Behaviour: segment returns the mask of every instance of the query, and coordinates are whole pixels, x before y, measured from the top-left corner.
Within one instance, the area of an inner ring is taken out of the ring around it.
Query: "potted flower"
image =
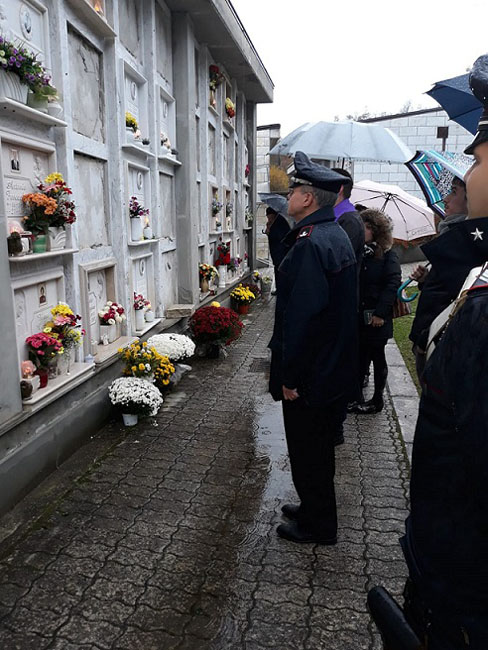
[[[256,300],[261,294],[261,290],[257,284],[251,283],[243,283],[242,285],[243,287],[249,289],[254,295]]]
[[[204,348],[206,355],[213,358],[218,358],[223,344],[228,345],[239,337],[243,326],[236,313],[232,310],[224,307],[214,306],[219,303],[215,303],[209,306],[202,307],[194,312],[189,321],[189,328],[196,343]]]
[[[207,264],[201,263],[199,265],[199,269],[200,289],[202,293],[207,293],[209,290],[209,284],[214,278],[218,277],[219,274],[215,266]]]
[[[66,239],[66,225],[71,225],[76,221],[75,204],[71,199],[72,191],[67,185],[60,173],[55,172],[50,174],[44,179],[44,183],[37,185],[38,189],[49,198],[55,199],[57,205],[56,209],[51,216],[48,230],[49,240],[49,251],[65,249]]]
[[[133,139],[137,133],[139,129],[137,119],[127,110],[125,114],[125,119],[126,133],[129,139]]]
[[[223,204],[218,200],[218,196],[219,195],[215,194],[212,200],[211,211],[212,209],[212,214],[213,216],[217,216],[220,212],[222,210]]]
[[[236,114],[234,102],[228,97],[227,97],[225,101],[225,110],[228,117],[228,118],[232,119],[235,115]]]
[[[138,416],[155,416],[164,400],[159,391],[155,386],[144,380],[136,377],[123,377],[114,380],[109,388],[109,396],[111,403],[121,411],[125,426],[134,426],[138,420]]]
[[[195,343],[187,336],[181,334],[171,333],[163,333],[152,336],[148,340],[148,345],[153,347],[162,357],[168,359],[173,369],[171,376],[160,379],[165,369],[163,366],[156,373],[156,385],[162,390],[176,385],[180,380],[184,373],[191,370],[191,366],[181,363],[183,361],[192,357],[195,351]]]
[[[235,256],[237,257],[230,258],[228,266],[233,276],[234,275],[239,271],[239,269],[243,259],[238,256]]]
[[[144,316],[145,322],[153,322],[155,319],[155,314],[149,301],[147,301],[147,304],[144,312]]]
[[[82,338],[85,334],[85,330],[81,328],[81,316],[74,313],[66,303],[61,302],[49,311],[51,311],[52,319],[45,324],[43,332],[57,339],[62,344],[63,350],[62,354],[58,357],[57,374],[70,374],[70,365],[72,350],[82,344]]]
[[[230,293],[230,297],[233,301],[237,308],[236,309],[237,312],[244,315],[248,313],[250,303],[256,298],[255,294],[251,292],[251,290],[241,284],[240,284]]]
[[[248,162],[245,167],[245,178],[247,179],[249,177],[250,173],[250,166]]]
[[[33,233],[34,238],[33,247],[33,253],[41,253],[47,251],[47,237],[48,229],[51,223],[51,218],[58,208],[58,204],[56,200],[42,192],[37,192],[22,195],[22,200],[30,212],[24,219],[24,229]]]
[[[111,343],[118,338],[117,329],[117,325],[119,325],[126,320],[126,316],[124,308],[118,303],[111,301],[107,301],[105,305],[98,311],[100,336],[100,342],[103,343],[105,336],[108,343]]]
[[[143,239],[143,225],[142,218],[147,216],[150,210],[143,207],[135,196],[131,196],[129,203],[129,211],[131,234],[131,240],[135,242],[139,241]]]
[[[150,304],[150,302],[144,298],[143,294],[136,294],[134,291],[134,302],[133,304],[135,312],[135,327],[136,331],[141,331],[144,327],[144,312]]]
[[[48,380],[49,363],[56,359],[58,355],[63,353],[63,346],[61,341],[48,333],[42,332],[31,335],[26,338],[25,342],[27,346],[30,360],[36,365],[36,373],[40,378],[40,388],[46,387]]]
[[[216,103],[215,93],[218,87],[223,81],[224,77],[217,65],[209,65],[209,84],[210,96],[209,103],[215,109]]]
[[[124,375],[137,377],[145,379],[153,384],[155,372],[162,360],[162,356],[158,353],[154,347],[150,346],[145,342],[141,343],[138,338],[137,340],[125,348],[120,348],[118,351],[120,357],[125,364],[123,372]]]
[[[260,280],[261,290],[263,297],[269,296],[269,295],[271,291],[272,282],[272,278],[267,276],[261,275]]]
[[[10,98],[25,104],[28,99],[29,91],[38,101],[42,99],[42,106],[36,105],[31,107],[47,111],[47,98],[55,98],[57,94],[56,88],[52,87],[50,78],[45,68],[37,59],[37,55],[23,47],[12,42],[0,35],[0,95]]]

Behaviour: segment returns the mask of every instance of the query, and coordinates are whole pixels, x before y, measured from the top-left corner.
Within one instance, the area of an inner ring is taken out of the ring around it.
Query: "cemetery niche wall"
[[[36,57],[39,67],[34,79],[27,78],[22,67],[0,71],[0,230],[6,242],[0,247],[0,269],[6,281],[0,284],[0,322],[4,333],[5,361],[0,368],[0,513],[98,426],[108,414],[105,388],[117,371],[117,349],[165,329],[182,327],[178,314],[191,312],[212,296],[200,292],[198,263],[215,264],[220,243],[225,242],[234,260],[241,260],[233,272],[223,273],[216,291],[222,299],[252,266],[253,234],[245,215],[255,207],[253,163],[255,155],[256,103],[272,101],[272,82],[230,5],[212,0],[197,9],[191,0],[64,0],[11,0],[0,3],[0,32],[3,47],[15,47],[27,57]],[[108,325],[106,315],[115,303],[120,317],[114,327]],[[222,51],[229,51],[229,60],[219,60]],[[137,309],[141,296],[146,309]]]

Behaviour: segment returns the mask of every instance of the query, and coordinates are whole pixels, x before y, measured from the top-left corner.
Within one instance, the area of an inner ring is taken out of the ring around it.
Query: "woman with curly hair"
[[[387,215],[377,209],[365,209],[360,214],[365,226],[365,247],[359,282],[359,359],[360,385],[362,386],[369,370],[370,363],[373,362],[374,374],[374,393],[372,398],[366,402],[362,400],[351,409],[357,413],[378,413],[384,408],[383,393],[386,383],[388,371],[385,353],[386,342],[393,336],[392,310],[401,281],[401,270],[397,254],[391,249],[393,242],[391,221]]]

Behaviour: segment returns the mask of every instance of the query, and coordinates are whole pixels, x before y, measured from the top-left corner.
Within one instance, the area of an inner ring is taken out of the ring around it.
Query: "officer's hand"
[[[381,318],[377,316],[373,315],[371,321],[371,326],[374,327],[379,327],[383,326],[385,321]]]
[[[284,399],[289,401],[293,401],[299,397],[299,395],[296,389],[290,389],[283,385],[282,388]]]
[[[424,266],[420,265],[418,265],[409,276],[412,279],[418,282],[423,282],[425,279],[428,273],[428,269]]]

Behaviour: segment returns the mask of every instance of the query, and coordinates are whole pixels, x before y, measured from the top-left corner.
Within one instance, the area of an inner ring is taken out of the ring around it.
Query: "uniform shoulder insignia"
[[[297,239],[299,238],[310,237],[314,227],[313,225],[309,225],[302,228],[299,232]]]

